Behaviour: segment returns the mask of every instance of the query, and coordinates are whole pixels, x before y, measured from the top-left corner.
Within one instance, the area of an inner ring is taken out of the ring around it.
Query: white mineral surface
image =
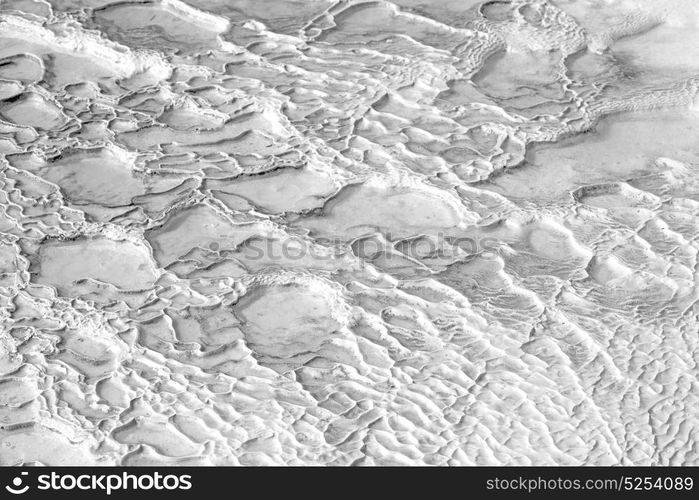
[[[0,465],[36,464],[55,465],[472,465],[699,465],[699,263],[699,3],[694,0],[149,0],[0,0]]]

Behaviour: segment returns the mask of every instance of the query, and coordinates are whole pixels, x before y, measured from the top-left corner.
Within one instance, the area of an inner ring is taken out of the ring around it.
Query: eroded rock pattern
[[[693,0],[399,0],[387,1],[307,0],[4,0],[0,7],[0,464],[698,464],[699,394],[697,386],[699,205],[699,9]]]

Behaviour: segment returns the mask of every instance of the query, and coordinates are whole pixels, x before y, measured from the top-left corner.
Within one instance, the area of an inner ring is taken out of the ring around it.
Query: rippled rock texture
[[[435,464],[699,464],[699,392],[697,388],[699,204],[699,7],[694,0],[402,0],[365,2],[341,0],[3,0],[0,8],[0,464]]]

